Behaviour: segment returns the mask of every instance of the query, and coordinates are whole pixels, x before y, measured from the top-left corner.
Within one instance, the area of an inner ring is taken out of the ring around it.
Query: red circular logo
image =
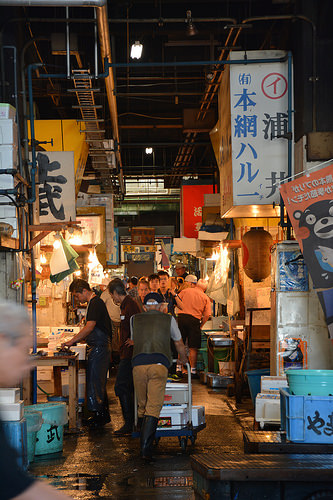
[[[267,75],[262,81],[261,88],[263,93],[267,98],[272,99],[279,99],[283,97],[287,91],[288,85],[286,78],[282,74],[276,73],[271,73]]]

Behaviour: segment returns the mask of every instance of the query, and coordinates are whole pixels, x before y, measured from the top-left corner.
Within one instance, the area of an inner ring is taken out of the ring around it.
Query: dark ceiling
[[[217,92],[223,66],[210,62],[228,58],[229,50],[293,49],[296,34],[305,30],[311,43],[311,24],[306,20],[292,17],[296,15],[323,17],[327,1],[317,3],[313,0],[213,0],[184,2],[177,0],[134,0],[130,2],[116,0],[107,2],[111,50],[115,83],[114,90],[118,110],[119,148],[122,167],[125,181],[154,177],[163,179],[165,188],[178,188],[184,175],[205,179],[213,178],[218,182],[216,163],[208,134],[217,118]],[[14,43],[21,48],[27,43],[23,65],[36,62],[44,64],[33,76],[33,93],[36,109],[36,117],[43,119],[81,119],[71,81],[65,78],[45,78],[45,73],[66,73],[66,58],[64,50],[59,50],[57,55],[51,54],[59,44],[60,33],[65,47],[66,17],[65,7],[8,7],[0,7],[2,43]],[[71,70],[84,70],[95,71],[95,36],[94,9],[90,7],[69,7],[68,13],[71,44]],[[102,120],[106,138],[114,137],[106,92],[102,80],[91,80],[93,88],[100,89],[93,94],[98,118]],[[100,184],[103,192],[103,181],[88,157],[83,188],[89,183]],[[130,45],[137,39],[143,44],[143,56],[134,67],[129,55]],[[189,33],[188,10],[190,10],[196,33]],[[145,146],[153,147],[154,155],[145,155]],[[99,52],[99,73],[103,72],[101,56]],[[2,94],[5,99],[7,90],[3,81]],[[311,84],[307,81],[303,95]]]

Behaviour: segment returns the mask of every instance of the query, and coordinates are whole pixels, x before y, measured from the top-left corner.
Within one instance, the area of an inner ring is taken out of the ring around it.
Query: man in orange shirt
[[[211,304],[209,299],[204,293],[201,288],[197,286],[197,277],[191,274],[186,276],[185,281],[190,287],[183,290],[177,295],[182,302],[182,308],[178,314],[178,325],[181,332],[184,343],[187,341],[189,349],[189,358],[191,369],[192,378],[199,378],[196,371],[197,357],[197,353],[201,343],[201,329],[211,315]]]

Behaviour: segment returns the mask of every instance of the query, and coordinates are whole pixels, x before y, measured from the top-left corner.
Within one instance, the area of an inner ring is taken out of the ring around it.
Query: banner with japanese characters
[[[281,185],[280,190],[282,196],[299,245],[301,249],[315,288],[327,289],[333,287],[333,164],[332,164],[318,170]]]
[[[42,223],[67,221],[76,219],[75,198],[74,161],[74,152],[45,152],[37,152],[38,177],[39,189],[39,221]]]
[[[288,85],[292,86],[292,82],[288,82],[288,61],[282,62],[243,64],[230,64],[230,71],[231,142],[232,146],[232,176],[233,206],[244,205],[270,205],[279,202],[279,195],[278,184],[287,176],[288,166],[287,162],[288,146]],[[275,59],[282,58],[287,54],[283,51],[252,51],[248,52],[231,52],[230,60],[253,59]]]
[[[181,191],[181,236],[189,238],[198,238],[198,232],[202,224],[202,208],[204,204],[204,195],[213,193],[213,184],[203,184],[202,181],[197,182],[195,181],[186,181],[182,184]]]

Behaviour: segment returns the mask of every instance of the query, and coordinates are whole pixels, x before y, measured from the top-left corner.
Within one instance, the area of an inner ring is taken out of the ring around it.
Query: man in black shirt
[[[110,418],[106,388],[107,376],[110,360],[112,330],[110,318],[103,300],[92,291],[89,284],[85,280],[79,279],[73,281],[70,286],[70,290],[78,300],[82,303],[88,302],[85,326],[69,341],[62,345],[70,347],[76,343],[84,340],[87,344],[87,370],[86,377],[87,409],[94,414],[88,420],[88,425],[94,427],[105,425],[106,423],[110,422]]]
[[[11,302],[0,302],[0,387],[15,387],[19,380],[28,374],[31,366],[27,353],[32,344],[31,327],[31,322],[27,313],[23,307]],[[45,483],[36,480],[21,470],[17,464],[17,452],[9,445],[0,420],[0,496],[1,500],[6,500],[17,498],[21,500],[32,500],[36,499],[51,500],[63,500],[70,499],[66,495]]]

